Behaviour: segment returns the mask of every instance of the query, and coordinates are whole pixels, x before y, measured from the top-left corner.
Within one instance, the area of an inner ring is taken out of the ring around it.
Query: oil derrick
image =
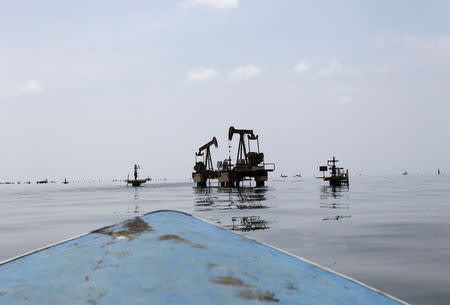
[[[138,176],[138,169],[140,169],[140,165],[135,164],[134,167],[134,179],[137,180]]]
[[[325,181],[329,181],[330,186],[334,186],[349,185],[349,177],[348,170],[344,170],[344,168],[338,167],[337,168],[336,163],[340,161],[338,159],[337,161],[334,155],[332,159],[327,161],[327,166],[320,166],[319,169],[320,171],[324,172],[328,170],[330,171],[330,176],[325,176],[325,172],[324,174],[323,179]]]
[[[217,171],[214,171],[211,155],[210,146],[214,145],[217,149],[218,145],[216,138],[214,136],[211,141],[199,148],[198,153],[195,153],[196,161],[192,175],[193,180],[197,183],[197,186],[202,187],[206,187],[207,180],[210,179],[217,178]],[[203,157],[201,161],[196,160],[199,157]]]
[[[150,180],[149,178],[143,179],[138,179],[139,174],[138,173],[139,168],[140,170],[140,165],[135,164],[133,168],[134,169],[133,174],[134,179],[130,179],[128,175],[128,178],[125,180],[127,184],[127,187],[129,183],[130,184],[134,187],[139,187],[140,185],[145,183]]]

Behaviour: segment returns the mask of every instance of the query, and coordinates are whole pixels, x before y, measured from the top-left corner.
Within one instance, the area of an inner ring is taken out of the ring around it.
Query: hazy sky
[[[323,1],[279,0],[188,0],[142,1],[88,0],[84,1],[17,0],[0,3],[0,131],[2,143],[0,158],[0,181],[44,178],[55,179],[66,177],[120,178],[126,176],[135,162],[142,164],[142,175],[154,177],[190,178],[196,149],[216,135],[220,149],[213,149],[214,162],[228,157],[227,131],[229,126],[253,129],[259,134],[266,161],[277,163],[276,177],[281,173],[312,175],[327,158],[336,155],[353,174],[399,174],[405,169],[414,173],[432,173],[439,167],[450,174],[450,1]]]

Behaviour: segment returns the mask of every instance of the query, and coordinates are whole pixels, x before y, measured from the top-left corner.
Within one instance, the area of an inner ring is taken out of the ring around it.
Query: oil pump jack
[[[228,133],[228,140],[231,142],[234,134],[239,134],[239,138],[238,151],[236,161],[236,167],[243,168],[248,168],[252,166],[255,166],[264,161],[264,154],[259,152],[259,137],[253,133],[253,130],[237,129],[231,126]],[[250,140],[256,140],[257,142],[258,152],[250,152]],[[246,134],[247,136],[248,144],[248,148],[249,152],[247,154],[247,149],[244,138]]]
[[[217,178],[217,171],[214,171],[212,160],[211,156],[210,147],[214,145],[217,149],[218,145],[216,138],[214,136],[211,141],[200,147],[198,151],[195,155],[196,162],[194,168],[195,172],[192,173],[192,179],[196,182],[198,187],[206,187],[207,180]],[[198,157],[203,157],[202,161],[197,160]]]
[[[247,178],[253,178],[256,182],[256,186],[264,186],[264,182],[268,180],[268,172],[274,171],[275,167],[273,163],[269,164],[264,164],[264,154],[259,151],[259,136],[254,134],[253,130],[243,129],[237,129],[231,126],[228,132],[228,140],[231,142],[235,134],[239,134],[239,141],[236,162],[234,166],[231,163],[231,155],[228,160],[218,163],[218,178],[222,186],[234,187],[238,187],[241,181]],[[257,152],[252,152],[251,150],[250,141],[256,141],[257,145]],[[266,165],[273,165],[273,168],[266,168]],[[247,139],[248,148],[245,140],[245,139]]]

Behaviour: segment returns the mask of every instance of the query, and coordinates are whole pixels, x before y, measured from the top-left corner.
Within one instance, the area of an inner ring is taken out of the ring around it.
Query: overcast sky
[[[219,149],[213,149],[214,162],[228,157],[227,131],[229,126],[252,129],[259,135],[266,161],[277,163],[276,177],[281,173],[311,175],[333,154],[355,175],[399,174],[404,170],[416,173],[434,173],[438,167],[450,173],[450,8],[450,1],[311,1],[289,0],[179,0],[151,1],[81,0],[77,1],[15,0],[0,3],[0,133],[2,142],[0,157],[0,181],[68,177],[118,178],[126,176],[135,162],[142,164],[142,175],[154,177],[189,178],[197,148],[216,136],[219,142]]]

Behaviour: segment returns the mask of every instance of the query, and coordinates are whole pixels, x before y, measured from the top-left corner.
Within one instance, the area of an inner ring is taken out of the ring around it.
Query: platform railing
[[[275,169],[275,163],[263,163],[264,167],[266,170],[270,170],[274,171]]]

